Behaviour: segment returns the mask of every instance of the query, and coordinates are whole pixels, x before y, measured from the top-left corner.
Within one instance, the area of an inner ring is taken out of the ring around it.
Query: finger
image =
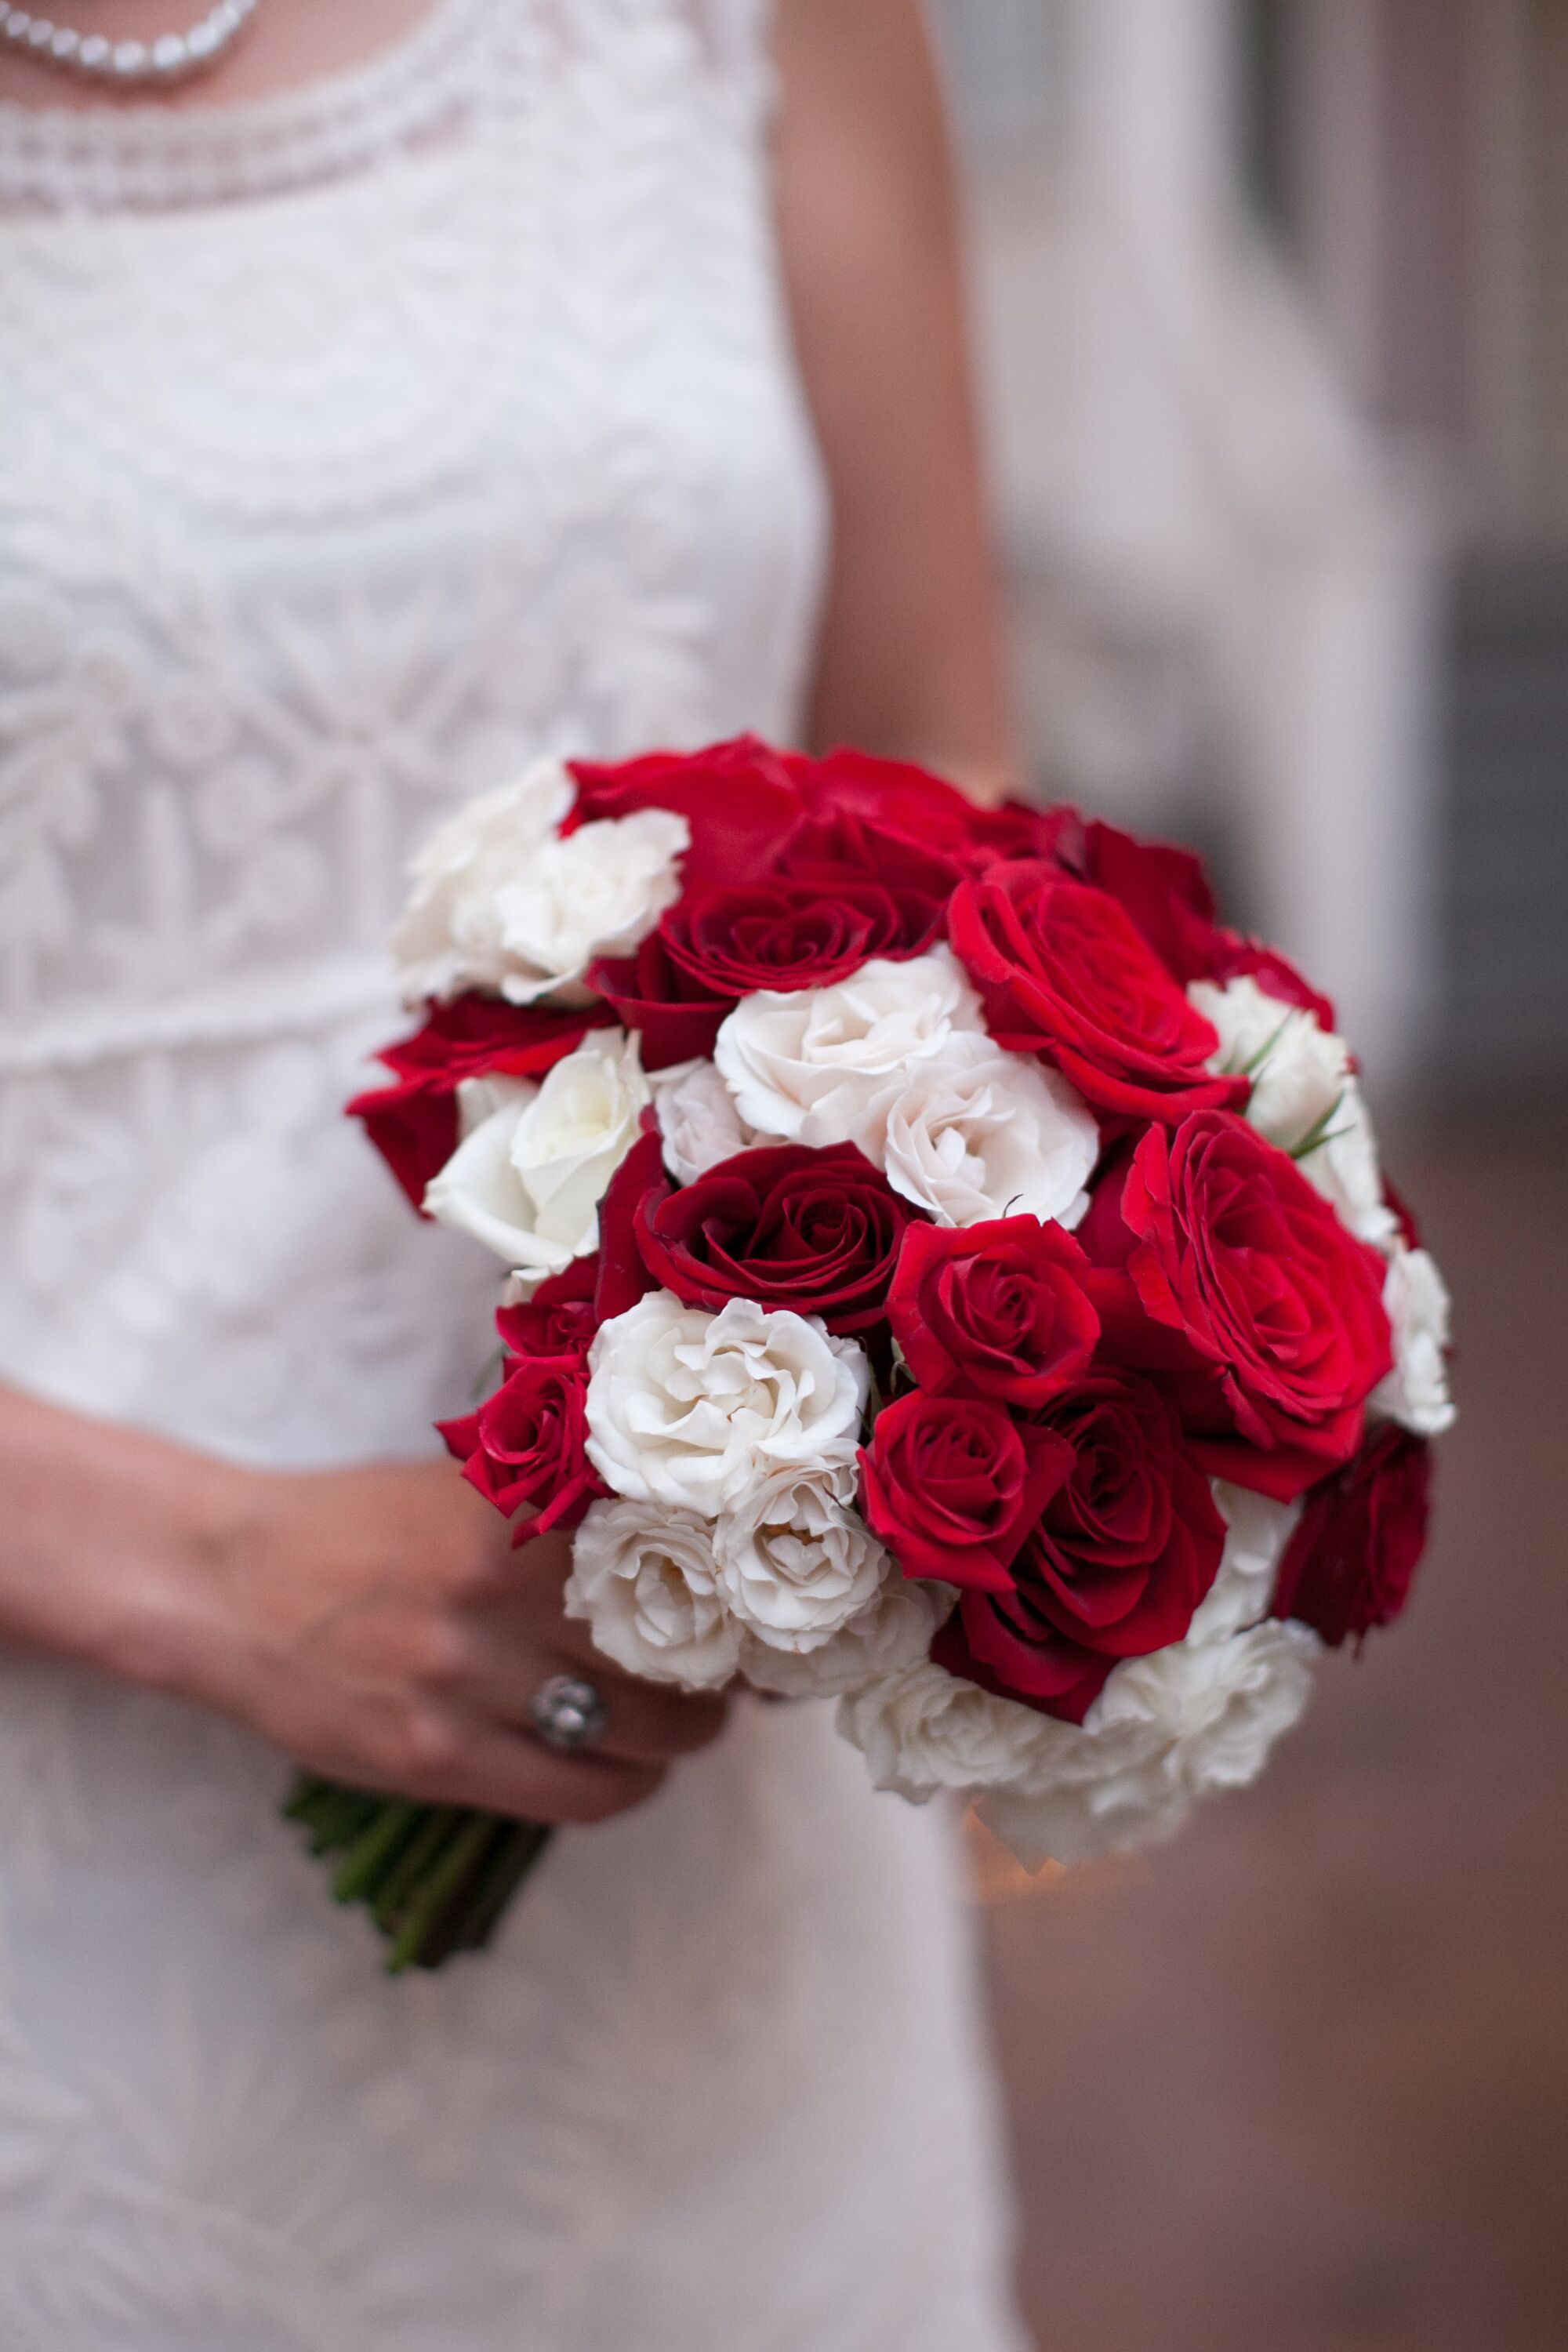
[[[648,1681],[620,1667],[595,1646],[590,1625],[583,1619],[561,1617],[549,1633],[549,1643],[572,1670],[593,1681],[601,1690],[614,1716],[620,1695],[625,1693],[631,1708],[625,1720],[635,1728],[646,1725],[659,1741],[659,1751],[680,1754],[706,1745],[723,1728],[737,1685],[733,1678],[721,1685],[689,1690],[678,1684]]]
[[[598,1692],[606,1710],[606,1727],[585,1753],[640,1764],[661,1765],[707,1748],[722,1732],[728,1717],[729,1699],[723,1695],[705,1692],[690,1694],[637,1681],[618,1673],[596,1654],[589,1661],[563,1654],[552,1667],[588,1680]]]
[[[593,1752],[628,1761],[660,1763],[698,1751],[718,1737],[727,1718],[729,1699],[718,1692],[686,1693],[674,1686],[648,1684],[626,1674],[595,1648],[586,1628],[559,1619],[550,1629],[546,1649],[531,1612],[493,1611],[456,1629],[443,1663],[446,1696],[458,1706],[507,1727],[529,1731],[531,1700],[551,1675],[565,1671],[592,1682],[606,1706],[607,1728],[594,1743]]]
[[[403,1792],[437,1802],[474,1806],[522,1819],[582,1825],[605,1820],[648,1799],[665,1776],[661,1765],[610,1758],[595,1752],[569,1758],[556,1755],[530,1737],[494,1725],[445,1718],[426,1727],[431,1759],[413,1776],[423,1785],[406,1785]]]
[[[565,1672],[592,1683],[606,1710],[606,1727],[585,1753],[637,1763],[663,1763],[698,1751],[717,1738],[727,1721],[728,1698],[713,1692],[690,1694],[629,1677],[596,1651],[559,1641],[553,1653],[542,1655],[536,1643],[501,1638],[491,1629],[485,1639],[473,1641],[456,1692],[465,1709],[505,1727],[531,1734],[531,1707],[537,1692],[552,1675]]]
[[[645,1801],[656,1792],[666,1776],[664,1765],[613,1759],[595,1752],[570,1758],[557,1756],[531,1739],[500,1729],[475,1736],[470,1764],[476,1785],[490,1791],[473,1800],[489,1809],[565,1824],[587,1825],[607,1820]]]

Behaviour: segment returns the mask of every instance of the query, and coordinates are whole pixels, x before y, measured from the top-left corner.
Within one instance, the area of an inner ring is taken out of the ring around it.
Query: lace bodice
[[[37,116],[0,108],[0,1376],[263,1464],[423,1451],[484,1358],[495,1276],[479,1249],[416,1223],[341,1109],[368,1047],[399,1026],[383,941],[407,855],[443,808],[545,747],[602,754],[794,723],[814,623],[823,498],[783,322],[769,221],[762,0],[439,0],[424,30],[358,75],[240,110]],[[0,2338],[7,2352],[997,2352],[1013,2341],[998,2284],[999,2208],[942,1822],[878,1797],[816,1710],[752,1708],[644,1812],[557,1841],[490,1956],[433,1981],[385,1983],[359,1918],[337,1912],[275,1811],[283,1763],[235,1728],[63,1667],[0,1659]]]
[[[391,1224],[395,1207],[327,1115],[363,1045],[396,1027],[383,944],[407,854],[443,807],[545,747],[605,755],[752,726],[788,731],[806,649],[820,535],[820,492],[779,317],[759,122],[767,86],[752,0],[657,5],[617,0],[443,0],[420,34],[357,76],[237,110],[0,116],[0,1071],[11,1073],[0,1175],[18,1210],[3,1358],[53,1392],[241,1450],[315,1458],[364,1445],[362,1369],[396,1342],[408,1397],[382,1438],[417,1444],[454,1363],[416,1335],[451,1254]],[[281,1293],[327,1280],[336,1311],[310,1317],[315,1359],[286,1343]],[[172,1249],[184,1301],[171,1324]]]

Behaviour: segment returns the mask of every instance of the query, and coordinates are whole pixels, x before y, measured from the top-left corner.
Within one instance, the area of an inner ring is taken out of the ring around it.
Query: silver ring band
[[[560,1753],[574,1754],[591,1748],[603,1738],[608,1721],[606,1706],[596,1687],[586,1679],[563,1672],[550,1677],[542,1685],[530,1704],[530,1721],[534,1733],[546,1745]]]

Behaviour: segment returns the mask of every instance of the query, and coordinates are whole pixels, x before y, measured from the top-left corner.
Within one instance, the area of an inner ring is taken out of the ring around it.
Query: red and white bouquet
[[[1446,1291],[1402,1203],[1385,1187],[1352,1056],[1326,1003],[1280,956],[1222,926],[1197,860],[1059,809],[981,808],[925,771],[843,751],[815,761],[745,740],[611,766],[550,761],[458,812],[423,851],[394,944],[425,1025],[383,1055],[395,1080],[353,1105],[417,1208],[489,1244],[507,1270],[500,1385],[444,1436],[472,1483],[529,1537],[555,1526],[574,1531],[566,1606],[618,1665],[655,1681],[832,1698],[876,1785],[918,1801],[957,1789],[1023,1862],[1073,1861],[1165,1835],[1205,1790],[1248,1782],[1303,1707],[1318,1654],[1398,1613],[1426,1537],[1429,1437],[1448,1425]],[[444,1931],[427,1895],[399,1955],[426,1959],[483,1938],[531,1853],[527,1832],[427,1820],[311,1783],[295,1805],[324,1847],[363,1856],[349,1888],[372,1899],[420,1833],[447,1864]]]

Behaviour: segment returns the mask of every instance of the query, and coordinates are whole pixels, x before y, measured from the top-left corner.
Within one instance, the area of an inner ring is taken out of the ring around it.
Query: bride
[[[397,1021],[383,944],[408,854],[448,806],[545,749],[609,757],[752,729],[918,757],[987,790],[1007,768],[992,587],[979,511],[939,113],[913,1],[709,0],[265,0],[218,8],[181,45],[160,0],[84,0],[56,27],[0,7],[0,2342],[15,2352],[993,2352],[1019,2343],[1003,2281],[1005,2231],[948,1822],[873,1793],[823,1710],[675,1697],[621,1679],[560,1613],[561,1557],[516,1580],[503,1527],[432,1449],[487,1350],[491,1261],[414,1221],[340,1108]],[[291,1757],[348,1780],[568,1822],[485,1961],[389,1983],[361,1914],[336,1912],[276,1806]],[[600,1744],[563,1758],[529,1736],[529,1698],[563,1667],[590,1673],[608,1704]]]

